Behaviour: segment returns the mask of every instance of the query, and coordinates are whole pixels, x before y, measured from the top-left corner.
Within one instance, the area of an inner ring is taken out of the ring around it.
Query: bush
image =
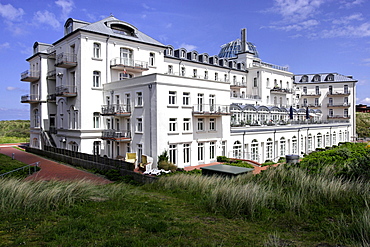
[[[175,172],[177,170],[177,166],[170,162],[165,160],[161,160],[163,161],[159,161],[158,164],[158,169],[162,169],[167,170],[165,171],[171,170],[171,172]]]
[[[228,162],[231,160],[225,156],[217,156],[217,162]]]

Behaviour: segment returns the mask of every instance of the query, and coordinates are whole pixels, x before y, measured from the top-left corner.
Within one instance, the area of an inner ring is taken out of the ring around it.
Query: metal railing
[[[64,63],[68,64],[72,64],[77,63],[77,54],[63,53],[61,53],[56,56],[56,64],[64,64]]]
[[[30,77],[37,78],[41,77],[40,76],[40,71],[37,71],[27,70],[21,73],[21,80],[23,80]]]
[[[40,101],[40,96],[37,94],[33,94],[29,95],[25,95],[21,96],[21,102],[36,101]]]
[[[101,109],[101,113],[104,115],[111,115],[127,113],[131,113],[131,105],[118,104],[115,104],[111,105],[102,105]]]
[[[62,86],[57,86],[55,91],[57,92],[55,93],[58,97],[58,95],[71,94],[77,94],[77,88],[76,86],[68,85],[60,85]]]
[[[137,67],[141,68],[148,69],[148,62],[136,60],[125,58],[121,58],[117,57],[119,58],[113,58],[110,62],[110,66],[124,66]]]
[[[31,173],[31,167],[34,167],[34,172],[36,172],[40,162],[37,162],[30,164],[16,169],[2,174],[0,174],[0,178],[4,177],[4,176],[20,170],[23,170],[27,168],[29,169],[28,174],[29,176]]]
[[[198,104],[193,106],[193,113],[204,113],[223,114],[229,114],[230,112],[230,105],[225,105],[207,104]]]
[[[104,130],[102,133],[102,139],[118,139],[127,138],[131,138],[131,131],[123,130],[124,131],[118,130],[110,129],[108,130]]]

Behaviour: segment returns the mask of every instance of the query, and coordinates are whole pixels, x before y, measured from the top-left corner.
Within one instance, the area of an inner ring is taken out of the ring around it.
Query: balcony
[[[131,141],[131,131],[129,131],[123,130],[125,131],[110,129],[109,130],[105,130],[102,132],[102,136],[101,139],[105,140],[109,140],[121,142],[127,142]]]
[[[77,66],[77,54],[61,53],[56,56],[56,61],[55,66],[58,67],[67,68],[71,68]]]
[[[48,72],[47,73],[47,79],[52,80],[56,80],[56,70],[52,70]]]
[[[276,87],[275,87],[269,91],[272,93],[273,93],[288,94],[286,93],[290,94],[293,93],[292,89],[288,89]]]
[[[311,108],[320,108],[321,106],[321,104],[302,104],[301,107],[304,108],[308,107]]]
[[[40,72],[38,71],[30,71],[28,70],[22,73],[21,74],[21,81],[34,82],[39,80],[40,78]]]
[[[47,96],[47,102],[56,102],[56,94],[50,94],[48,95]]]
[[[345,103],[339,104],[328,103],[327,106],[328,107],[333,107],[336,108],[334,107],[342,108],[340,107],[346,108],[350,107],[350,104],[349,103]]]
[[[135,60],[131,59],[123,58],[114,58],[110,61],[110,65],[111,69],[120,70],[124,70],[128,72],[140,72],[149,70],[148,63],[149,62]]]
[[[339,92],[341,91],[334,91],[336,92],[329,91],[327,94],[327,96],[346,96],[350,95],[350,91],[345,91]]]
[[[231,82],[230,87],[233,88],[243,88],[247,86],[245,82]]]
[[[21,103],[38,103],[42,102],[40,98],[41,98],[40,96],[35,94],[30,94],[32,95],[25,95],[21,96]]]
[[[104,116],[118,116],[127,117],[131,116],[131,105],[116,104],[114,105],[103,105],[101,109],[101,115]]]
[[[55,94],[56,96],[67,97],[76,97],[77,95],[77,87],[75,86],[62,85],[57,87],[56,86],[56,90]]]
[[[328,115],[327,118],[328,120],[333,119],[350,119],[350,115]]]
[[[204,105],[194,105],[192,109],[193,116],[215,116],[230,115],[230,106],[228,105],[208,105],[202,104]]]
[[[321,96],[321,92],[313,92],[309,93],[305,92],[302,92],[301,96],[304,97],[317,97]]]

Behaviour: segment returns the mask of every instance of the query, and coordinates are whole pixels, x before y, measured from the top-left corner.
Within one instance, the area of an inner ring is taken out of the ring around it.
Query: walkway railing
[[[40,162],[36,162],[31,164],[30,164],[16,169],[2,174],[0,174],[0,178],[2,178],[4,176],[20,170],[23,170],[27,168],[29,169],[28,175],[32,174],[31,173],[31,167],[34,167],[34,171],[32,172],[36,172]]]

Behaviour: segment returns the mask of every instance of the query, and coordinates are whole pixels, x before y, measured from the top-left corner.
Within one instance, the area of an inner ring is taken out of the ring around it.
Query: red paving
[[[0,145],[0,153],[4,154],[11,157],[14,152],[14,158],[26,164],[32,164],[36,162],[39,162],[40,171],[37,172],[26,178],[28,179],[41,180],[62,180],[66,181],[75,180],[81,180],[81,179],[93,181],[94,183],[101,184],[105,184],[112,183],[112,181],[106,179],[91,173],[84,171],[62,164],[52,161],[30,153],[16,149],[17,148],[13,147],[18,145],[2,144],[4,145]]]

